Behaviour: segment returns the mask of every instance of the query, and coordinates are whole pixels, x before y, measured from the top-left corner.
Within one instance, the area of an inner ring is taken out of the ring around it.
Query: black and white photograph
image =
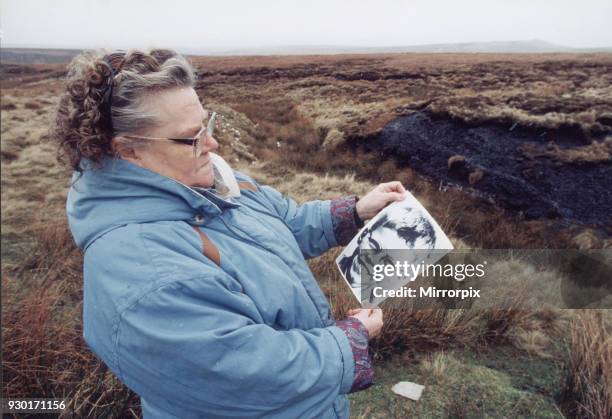
[[[445,254],[439,250],[453,250],[453,245],[435,220],[412,194],[407,192],[404,200],[393,203],[366,224],[336,259],[336,263],[342,275],[358,300],[362,301],[363,296],[369,295],[368,303],[382,303],[383,299],[376,299],[372,293],[362,289],[362,269],[369,269],[376,263],[394,264],[395,260],[388,251],[393,250],[418,250],[408,262],[413,264],[426,263],[434,263]],[[406,277],[404,283],[398,283],[398,287],[415,278]],[[371,277],[372,272],[364,272],[367,277]],[[375,285],[384,287],[384,281]],[[371,250],[374,252],[362,252],[362,250]]]

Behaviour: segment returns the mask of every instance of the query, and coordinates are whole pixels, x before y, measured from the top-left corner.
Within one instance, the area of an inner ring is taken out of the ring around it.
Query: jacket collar
[[[225,209],[240,206],[218,196],[214,191],[203,188],[191,188],[175,180],[146,169],[122,159],[105,156],[102,161],[102,167],[98,168],[89,160],[83,159],[81,165],[83,172],[81,177],[75,172],[72,177],[72,185],[69,191],[66,207],[70,229],[78,246],[84,250],[103,234],[111,230],[128,224],[161,221],[186,221],[192,224],[201,224],[222,213]]]

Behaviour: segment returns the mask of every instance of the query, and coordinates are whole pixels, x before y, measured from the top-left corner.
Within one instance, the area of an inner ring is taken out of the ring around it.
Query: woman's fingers
[[[405,198],[406,191],[400,181],[393,181],[391,182],[379,184],[356,203],[356,211],[361,220],[368,220],[374,217],[381,210],[393,202],[400,201]]]
[[[368,317],[375,316],[382,316],[382,309],[378,308],[379,309],[370,308],[364,309],[366,308],[359,308],[355,309],[352,309],[348,310],[346,315],[348,316],[357,314],[361,312],[365,312],[366,313]]]
[[[404,199],[405,197],[406,196],[402,193],[396,192],[387,192],[386,195],[388,199],[388,202],[399,201]]]
[[[404,199],[406,191],[401,182],[397,181],[392,182],[384,183],[380,185],[383,193],[387,201],[387,204],[394,201],[400,201]]]
[[[391,182],[383,183],[382,185],[385,191],[388,192],[393,192],[404,193],[405,189],[401,183],[401,182],[397,181],[393,181]]]

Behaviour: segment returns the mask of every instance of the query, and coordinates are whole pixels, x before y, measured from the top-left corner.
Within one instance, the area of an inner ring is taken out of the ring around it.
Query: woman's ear
[[[136,164],[139,160],[138,156],[133,147],[128,144],[124,142],[122,137],[118,136],[111,139],[111,149],[114,155],[118,156],[122,159],[129,161]]]

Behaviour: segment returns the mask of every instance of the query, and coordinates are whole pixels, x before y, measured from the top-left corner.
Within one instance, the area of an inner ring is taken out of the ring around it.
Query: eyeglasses
[[[199,156],[201,152],[202,141],[201,140],[202,134],[205,133],[206,137],[212,137],[215,128],[216,112],[213,112],[208,118],[208,111],[206,111],[206,115],[207,115],[203,121],[202,127],[198,133],[192,138],[187,138],[151,137],[131,135],[125,135],[122,137],[128,138],[148,140],[159,141],[170,141],[193,146],[194,156],[195,157]],[[207,118],[208,122],[204,124]]]

